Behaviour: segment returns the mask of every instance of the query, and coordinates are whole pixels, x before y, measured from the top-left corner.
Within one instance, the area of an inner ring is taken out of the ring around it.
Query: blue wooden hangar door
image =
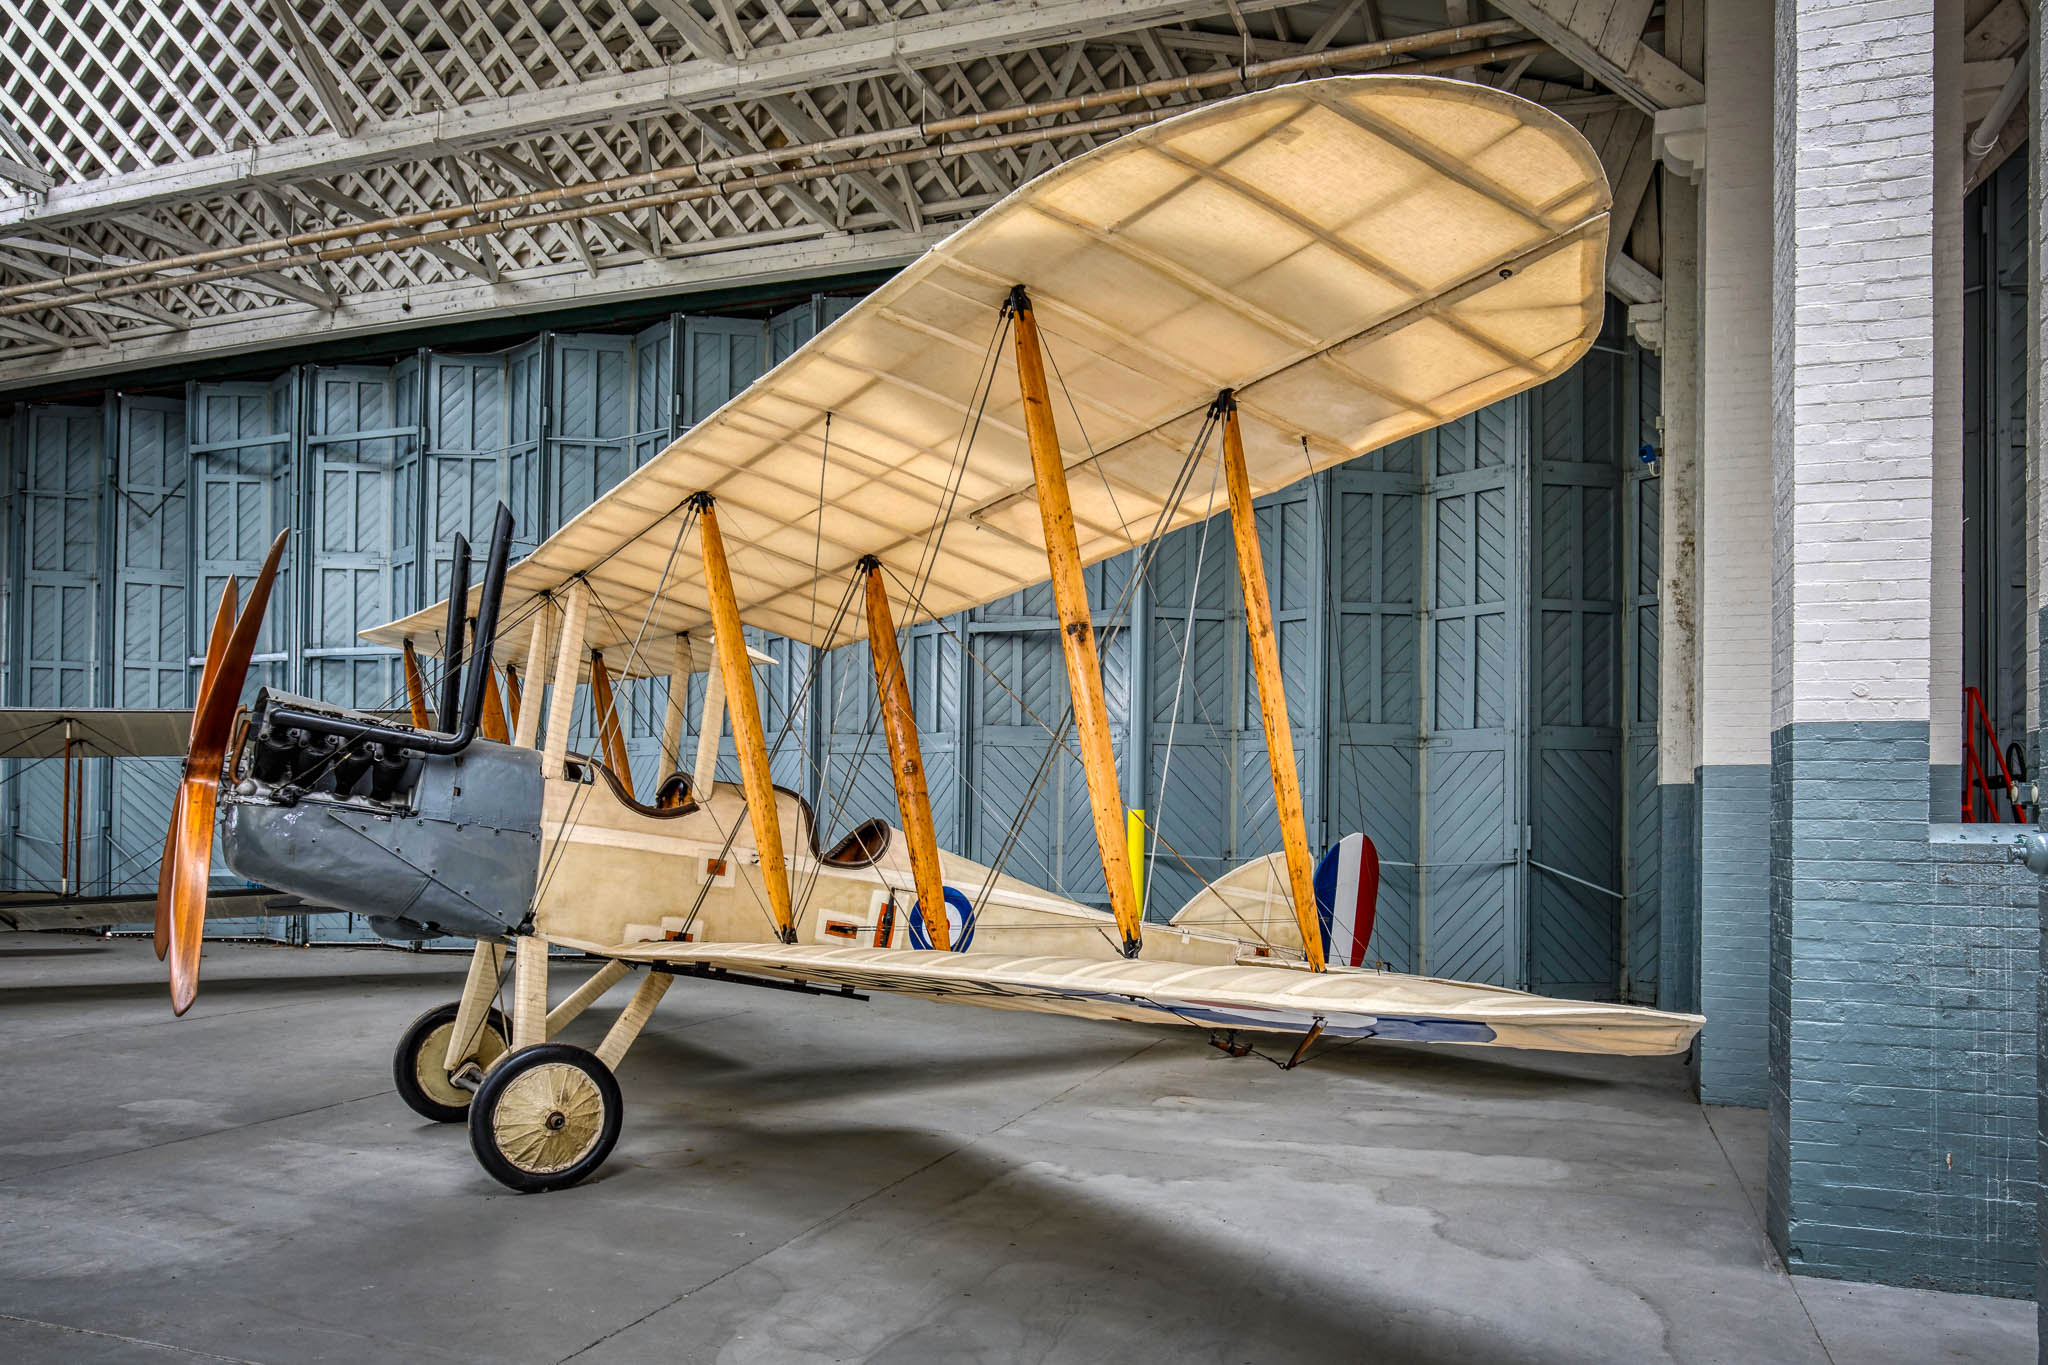
[[[1578,995],[1652,999],[1656,978],[1656,476],[1634,453],[1655,440],[1656,362],[1612,331],[1583,363],[1552,384],[1263,498],[1258,515],[1312,843],[1363,828],[1381,847],[1384,876],[1372,957],[1393,967]],[[551,333],[494,354],[420,353],[387,365],[298,368],[269,380],[191,384],[183,399],[112,397],[104,408],[26,405],[5,419],[8,703],[186,705],[213,602],[227,573],[251,579],[278,527],[299,528],[255,677],[361,707],[402,702],[395,656],[360,645],[355,631],[441,596],[455,534],[481,539],[498,499],[512,505],[527,549],[851,306],[821,297],[764,320],[675,316],[633,335]],[[1139,584],[1128,552],[1089,570],[1126,805],[1147,809],[1157,840],[1147,910],[1164,919],[1207,879],[1279,846],[1229,527],[1222,519],[1168,536]],[[1045,735],[1066,713],[1067,691],[1048,590],[1041,586],[906,633],[904,645],[942,843],[1021,876],[1090,903],[1105,900],[1080,766]],[[825,839],[895,809],[864,645],[813,661],[806,645],[749,630],[778,664],[756,670],[779,780],[815,803]],[[148,890],[176,765],[125,760],[87,765],[88,884]],[[48,884],[58,866],[55,764],[7,782],[3,873],[11,886]],[[652,791],[668,682],[652,677],[620,688],[635,786]],[[354,939],[362,926],[234,921],[222,931]],[[585,691],[571,743],[595,743]],[[702,676],[689,697],[686,746],[694,752]],[[723,740],[720,778],[738,777],[730,738]]]

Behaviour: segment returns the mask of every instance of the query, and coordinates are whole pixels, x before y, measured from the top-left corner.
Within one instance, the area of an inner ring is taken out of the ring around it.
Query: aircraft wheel
[[[485,1170],[503,1184],[518,1192],[544,1192],[570,1187],[594,1172],[608,1157],[618,1138],[622,1117],[621,1093],[611,1069],[592,1052],[568,1044],[544,1043],[516,1050],[488,1074],[475,1096],[467,1118],[472,1150]]]
[[[434,1122],[461,1122],[466,1116],[472,1103],[472,1092],[454,1084],[445,1066],[449,1038],[457,1017],[458,1003],[450,1002],[426,1011],[407,1028],[394,1051],[393,1077],[400,1097],[415,1112]],[[510,1029],[501,1011],[492,1008],[467,1057],[486,1068],[507,1050]]]

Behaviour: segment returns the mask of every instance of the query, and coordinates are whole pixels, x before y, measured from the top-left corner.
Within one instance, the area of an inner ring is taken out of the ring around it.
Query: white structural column
[[[1763,1107],[1766,1097],[1771,539],[1771,426],[1770,422],[1772,111],[1770,47],[1772,0],[1716,0],[1706,8],[1706,65],[1712,93],[1708,102],[1700,243],[1701,367],[1696,609],[1700,1009],[1710,1020],[1700,1040],[1701,1097],[1710,1103]]]
[[[583,655],[583,639],[589,607],[589,587],[579,578],[565,593],[563,618],[557,649],[552,689],[548,702],[543,774],[552,777],[560,776],[565,758],[576,692],[580,680]]]
[[[677,635],[673,642],[673,659],[661,739],[659,772],[665,782],[667,775],[678,770],[682,737],[684,733],[689,681],[692,669],[692,648],[688,635]]]
[[[1660,911],[1658,1005],[1689,1012],[1698,1008],[1697,707],[1698,502],[1700,467],[1700,168],[1674,156],[1666,158],[1659,186],[1661,271],[1664,283],[1660,386],[1658,693],[1659,885]],[[1704,12],[1699,0],[1667,0],[1664,51],[1696,79],[1704,72]]]
[[[1931,1152],[1970,1164],[1973,1141],[1939,1092],[1958,1028],[1943,1016],[1967,997],[1969,939],[1938,907],[1927,820],[1935,433],[1935,225],[1936,219],[1935,0],[1780,0],[1776,52],[1773,332],[1774,561],[1772,670],[1770,1076],[1766,1225],[1788,1264],[1834,1278],[1934,1276],[1955,1253],[1925,1198]],[[1877,1073],[1899,1079],[1897,1087],[1868,1084]]]
[[[1965,123],[1963,115],[1963,6],[1944,3],[1938,7],[1933,49],[1933,111],[1932,312],[1933,340],[1929,737],[1930,819],[1951,822],[1959,818],[1962,751],[1963,623],[1963,196]]]
[[[1783,0],[1779,29],[1773,343],[1773,554],[1771,724],[1774,735],[1796,723],[1928,723],[1934,430],[1934,132],[1932,0]]]
[[[524,668],[520,701],[514,727],[513,742],[517,747],[536,748],[547,690],[546,672],[551,656],[552,604],[543,603],[535,611]]]
[[[715,788],[715,772],[726,718],[724,677],[715,660],[706,673],[706,686],[692,777],[692,790],[697,801],[704,802],[709,800]],[[712,634],[707,626],[707,640]]]

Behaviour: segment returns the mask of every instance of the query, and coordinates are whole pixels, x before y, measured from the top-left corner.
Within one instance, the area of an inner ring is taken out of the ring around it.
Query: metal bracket
[[[2036,828],[2017,835],[2010,846],[2008,854],[2010,861],[2023,864],[2038,876],[2048,876],[2048,831]]]
[[[458,1088],[474,1093],[480,1088],[484,1078],[484,1073],[480,1064],[473,1059],[464,1062],[458,1069],[449,1075],[449,1082]]]

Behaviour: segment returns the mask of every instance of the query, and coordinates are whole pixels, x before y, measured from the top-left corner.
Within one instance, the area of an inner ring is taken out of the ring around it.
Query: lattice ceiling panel
[[[1442,0],[1337,0],[1289,6],[1262,0],[766,0],[0,0],[0,128],[0,387],[61,372],[108,373],[168,354],[220,353],[459,316],[498,295],[523,312],[552,293],[567,302],[746,279],[755,259],[778,275],[904,260],[1030,177],[1100,142],[1100,131],[855,172],[821,169],[853,152],[805,157],[816,177],[577,221],[495,226],[486,235],[325,260],[280,261],[256,274],[192,282],[183,267],[153,268],[148,292],[126,292],[137,276],[66,286],[58,276],[700,162],[1053,99],[1446,26]],[[1135,100],[1067,116],[1065,121],[1144,110]],[[629,188],[576,202],[646,193]]]

